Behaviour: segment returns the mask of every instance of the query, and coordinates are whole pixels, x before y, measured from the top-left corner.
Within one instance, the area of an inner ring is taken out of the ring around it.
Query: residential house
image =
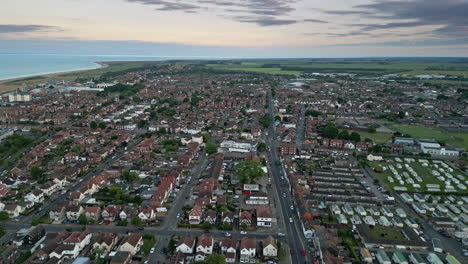
[[[198,261],[203,261],[207,255],[209,255],[213,253],[214,240],[211,236],[207,236],[204,234],[199,237],[198,242],[196,247],[196,251],[195,260]]]
[[[5,210],[8,214],[10,219],[11,218],[15,218],[18,217],[21,212],[23,211],[22,207],[16,204],[8,204],[5,206]]]
[[[234,263],[236,262],[237,244],[237,240],[233,238],[226,238],[222,240],[220,244],[221,249],[221,253],[225,256],[226,260],[226,263]]]
[[[246,237],[243,237],[240,243],[240,257],[239,261],[242,263],[256,263],[256,248],[257,246],[256,239],[250,239]]]
[[[195,205],[192,209],[189,215],[189,220],[190,224],[200,224],[201,221],[202,211],[201,207],[197,205]]]
[[[101,215],[104,221],[111,221],[111,222],[115,221],[117,216],[119,215],[119,211],[120,211],[119,207],[115,205],[108,205],[110,206],[106,206],[102,211]]]
[[[92,207],[87,207],[85,210],[85,215],[87,219],[91,219],[96,222],[99,218],[101,210],[100,207],[94,206],[90,206]]]
[[[252,223],[252,217],[253,219],[252,213],[251,211],[245,210],[239,214],[239,226],[242,226],[244,224],[248,227],[250,227]]]
[[[129,252],[133,255],[134,255],[139,252],[141,247],[143,244],[143,239],[141,234],[135,233],[131,233],[131,234],[127,236],[127,237],[124,241],[120,247],[120,251],[124,251]]]
[[[187,254],[191,254],[195,253],[193,252],[195,245],[195,237],[192,235],[188,235],[190,236],[182,237],[180,238],[178,243],[176,247],[176,252],[181,252],[187,255]]]
[[[62,222],[65,219],[66,213],[65,205],[63,204],[58,204],[53,208],[49,210],[49,219],[52,221],[58,221]]]
[[[95,250],[95,252],[99,252],[98,255],[101,256],[106,256],[114,247],[117,243],[118,241],[118,237],[117,233],[113,232],[111,233],[99,233],[96,241],[93,245],[93,250]]]
[[[79,217],[83,212],[83,208],[80,205],[71,203],[66,206],[66,215],[67,219],[73,221],[77,221]]]
[[[204,220],[204,221],[209,223],[213,225],[217,224],[216,223],[217,218],[216,211],[212,210],[208,210],[205,215]]]
[[[263,239],[263,256],[267,258],[277,257],[278,253],[278,249],[276,241],[272,236],[268,236],[264,241]]]
[[[23,198],[27,201],[29,201],[35,203],[42,203],[44,200],[44,193],[41,191],[36,189],[29,193]]]
[[[257,210],[256,218],[257,216],[257,226],[260,227],[271,227],[272,225],[272,213],[270,207],[264,206],[258,206],[256,212]]]

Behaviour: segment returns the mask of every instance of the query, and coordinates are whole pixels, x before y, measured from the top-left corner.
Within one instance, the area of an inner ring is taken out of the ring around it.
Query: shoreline
[[[25,79],[29,79],[37,77],[52,78],[65,74],[75,73],[93,70],[99,69],[103,69],[109,67],[109,64],[106,62],[92,62],[98,65],[100,66],[95,68],[80,69],[64,71],[46,73],[30,75],[27,76],[17,77],[5,79],[0,80],[0,85],[4,85],[9,82],[15,81],[19,81]]]

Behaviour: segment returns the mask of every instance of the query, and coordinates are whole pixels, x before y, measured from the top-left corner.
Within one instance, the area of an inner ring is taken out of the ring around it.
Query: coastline
[[[65,71],[48,73],[38,74],[28,76],[18,77],[1,80],[0,81],[0,93],[4,93],[9,92],[18,88],[22,86],[18,84],[12,85],[5,84],[14,81],[19,81],[23,80],[28,79],[43,77],[45,82],[45,80],[57,77],[61,75],[75,73],[83,72],[93,70],[99,69],[103,69],[109,67],[109,66],[108,62],[92,62],[100,66],[95,68],[81,69]]]

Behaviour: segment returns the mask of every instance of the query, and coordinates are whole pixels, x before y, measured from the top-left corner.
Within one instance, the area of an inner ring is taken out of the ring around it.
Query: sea
[[[176,59],[193,59],[196,57],[172,57],[121,55],[79,55],[57,54],[22,54],[0,53],[0,80],[32,76],[36,75],[56,73],[70,71],[91,69],[100,68],[101,66],[95,62],[112,61],[152,61]]]

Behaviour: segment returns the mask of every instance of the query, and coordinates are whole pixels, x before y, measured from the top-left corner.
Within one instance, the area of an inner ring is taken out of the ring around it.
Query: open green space
[[[385,239],[400,240],[404,240],[405,236],[397,229],[386,227],[376,226],[374,227],[369,229],[371,236],[377,239]]]
[[[366,138],[368,138],[372,140],[373,142],[378,143],[386,143],[392,140],[392,136],[394,136],[390,133],[386,133],[380,132],[373,133],[363,132],[357,132],[361,135],[361,139],[363,140]]]

